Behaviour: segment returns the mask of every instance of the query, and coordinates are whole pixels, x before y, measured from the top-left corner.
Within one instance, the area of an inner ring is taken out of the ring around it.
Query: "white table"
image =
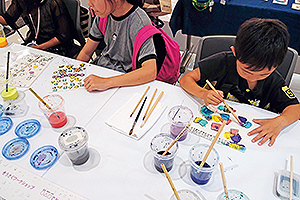
[[[70,91],[60,93],[66,101],[66,112],[76,117],[78,126],[84,127],[89,135],[89,148],[91,156],[87,163],[81,166],[72,166],[66,155],[60,151],[61,155],[59,159],[50,169],[40,172],[32,168],[29,163],[30,154],[41,145],[50,144],[58,147],[57,142],[58,133],[49,128],[43,127],[41,132],[29,140],[32,145],[28,153],[22,158],[12,162],[60,186],[89,199],[149,199],[148,195],[155,199],[169,199],[172,194],[170,186],[164,175],[151,170],[149,163],[144,164],[144,160],[149,161],[150,142],[154,135],[160,133],[163,126],[168,123],[167,114],[172,106],[181,104],[184,99],[183,105],[188,106],[196,116],[199,106],[180,88],[159,81],[155,81],[144,85],[114,89],[103,92],[89,93],[85,90]],[[220,161],[224,163],[224,168],[233,167],[226,172],[226,176],[228,188],[238,189],[244,192],[252,199],[258,200],[275,199],[272,193],[274,173],[284,168],[285,161],[290,155],[294,155],[294,172],[300,174],[300,157],[299,148],[300,138],[298,134],[300,127],[300,123],[296,122],[283,130],[273,147],[269,148],[266,144],[260,147],[256,144],[251,144],[244,154],[220,145],[214,146],[220,155]],[[132,139],[113,130],[104,122],[136,93],[142,94],[149,84],[148,99],[157,87],[159,92],[165,92],[161,100],[169,106],[154,126],[138,141]],[[185,182],[178,174],[179,165],[188,159],[188,152],[191,146],[181,142],[179,146],[179,151],[175,161],[175,165],[170,174],[177,190],[183,189],[198,190],[209,200],[213,200],[222,192],[222,188],[216,187],[208,189],[219,191],[209,191],[205,187]],[[26,90],[26,100],[30,107],[29,113],[22,119],[16,119],[14,127],[9,133],[1,136],[0,145],[14,137],[13,129],[22,120],[43,115],[37,109],[37,99]],[[51,63],[48,67],[32,86],[35,91],[42,96],[48,93],[44,88],[50,80],[49,73],[51,69]],[[276,114],[247,105],[230,102],[235,108],[249,112],[261,118],[274,117]],[[93,72],[106,76],[111,76],[118,73],[101,68],[92,67]],[[191,143],[200,143],[211,144],[207,140],[191,135]],[[84,102],[84,108],[77,107]],[[222,184],[220,178],[218,184]]]

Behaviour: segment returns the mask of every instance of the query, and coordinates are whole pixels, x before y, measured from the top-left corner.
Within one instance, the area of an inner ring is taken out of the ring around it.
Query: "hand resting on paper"
[[[297,105],[291,105],[285,108],[281,115],[275,118],[269,119],[253,119],[253,123],[254,122],[261,125],[261,126],[253,130],[248,133],[249,136],[256,134],[258,134],[251,140],[253,143],[258,141],[259,139],[258,145],[262,145],[270,139],[270,143],[267,145],[271,147],[274,143],[277,137],[283,128],[296,121],[300,118],[300,104],[295,104]]]
[[[90,92],[95,91],[104,91],[110,88],[109,83],[109,78],[104,78],[91,74],[93,75],[90,75],[84,79],[84,85],[86,89]]]

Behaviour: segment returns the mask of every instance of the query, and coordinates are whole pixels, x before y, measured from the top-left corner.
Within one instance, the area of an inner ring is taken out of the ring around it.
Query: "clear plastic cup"
[[[186,189],[181,189],[183,190],[179,190],[178,193],[179,196],[181,200],[205,200],[205,199],[200,197],[195,193],[191,191]],[[171,200],[177,200],[176,196],[174,195],[176,194],[173,194],[170,199]]]
[[[158,172],[163,173],[163,168],[162,170],[161,165],[163,162],[168,172],[172,169],[174,161],[174,159],[177,153],[178,147],[178,143],[176,142],[171,148],[166,155],[162,155],[167,149],[173,141],[173,139],[170,135],[163,133],[156,135],[152,140],[150,146],[151,149],[154,157],[154,166]]]
[[[179,105],[181,106],[175,106],[171,108],[168,114],[168,118],[171,123],[170,130],[171,135],[175,138],[178,136],[188,123],[192,120],[193,116],[193,114],[191,110],[188,107]],[[178,141],[182,141],[186,139],[188,132],[188,130],[186,130],[184,134],[178,139]]]
[[[243,200],[251,200],[242,192],[234,189],[230,189],[229,188],[228,193],[229,200],[238,200],[236,199]],[[220,194],[217,198],[217,200],[226,200],[225,192],[224,192]]]
[[[201,162],[210,146],[203,144],[196,144],[190,149],[189,154],[189,160],[191,163],[191,167],[190,174],[191,178],[196,184],[200,185],[204,185],[208,183],[214,170],[215,170],[219,162],[219,155],[217,151],[213,148],[210,153],[202,168],[200,166]]]
[[[85,163],[89,158],[88,143],[88,135],[85,129],[81,127],[72,127],[68,129],[67,129],[59,136],[58,141],[60,148],[65,151],[67,155],[71,161],[74,165],[81,165]]]
[[[65,113],[64,104],[64,100],[60,95],[56,94],[51,94],[44,97],[43,98],[44,102],[52,109],[47,108],[42,102],[38,102],[39,107],[40,109],[44,114],[48,120],[50,124],[53,128],[60,128],[64,126],[67,122],[67,117]]]
[[[8,44],[7,41],[5,34],[3,25],[0,24],[0,47],[3,47],[7,45]]]

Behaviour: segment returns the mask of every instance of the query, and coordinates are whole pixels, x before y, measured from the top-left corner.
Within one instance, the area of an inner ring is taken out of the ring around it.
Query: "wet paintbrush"
[[[139,111],[135,119],[131,129],[129,133],[130,136],[133,132],[133,130],[137,122],[143,108],[147,98],[146,96]]]

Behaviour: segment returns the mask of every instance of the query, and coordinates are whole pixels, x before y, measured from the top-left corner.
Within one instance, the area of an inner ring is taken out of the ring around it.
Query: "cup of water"
[[[154,166],[158,172],[163,173],[163,168],[162,170],[161,165],[163,162],[168,172],[172,169],[174,161],[174,159],[177,153],[178,149],[178,143],[176,142],[165,155],[162,155],[167,149],[173,141],[173,138],[168,134],[162,133],[157,135],[151,140],[150,147],[154,157]]]
[[[173,138],[176,138],[190,121],[191,121],[193,117],[193,113],[189,108],[185,106],[179,105],[180,106],[175,106],[171,108],[168,114],[168,118],[171,123],[170,130],[170,132]],[[188,130],[186,130],[182,136],[178,139],[178,141],[182,141],[186,139],[188,132]]]
[[[89,158],[88,143],[88,135],[85,129],[81,127],[72,127],[68,129],[67,129],[59,136],[58,141],[60,148],[65,151],[65,152],[71,161],[74,165],[81,165],[85,163]]]
[[[194,182],[199,185],[204,185],[208,183],[211,177],[213,172],[216,168],[218,166],[219,160],[219,155],[217,151],[213,148],[210,153],[203,166],[204,167],[200,167],[200,165],[206,153],[209,148],[209,146],[205,144],[197,144],[193,146],[192,147],[189,152],[189,160],[191,164],[190,175],[190,176],[193,181]]]

